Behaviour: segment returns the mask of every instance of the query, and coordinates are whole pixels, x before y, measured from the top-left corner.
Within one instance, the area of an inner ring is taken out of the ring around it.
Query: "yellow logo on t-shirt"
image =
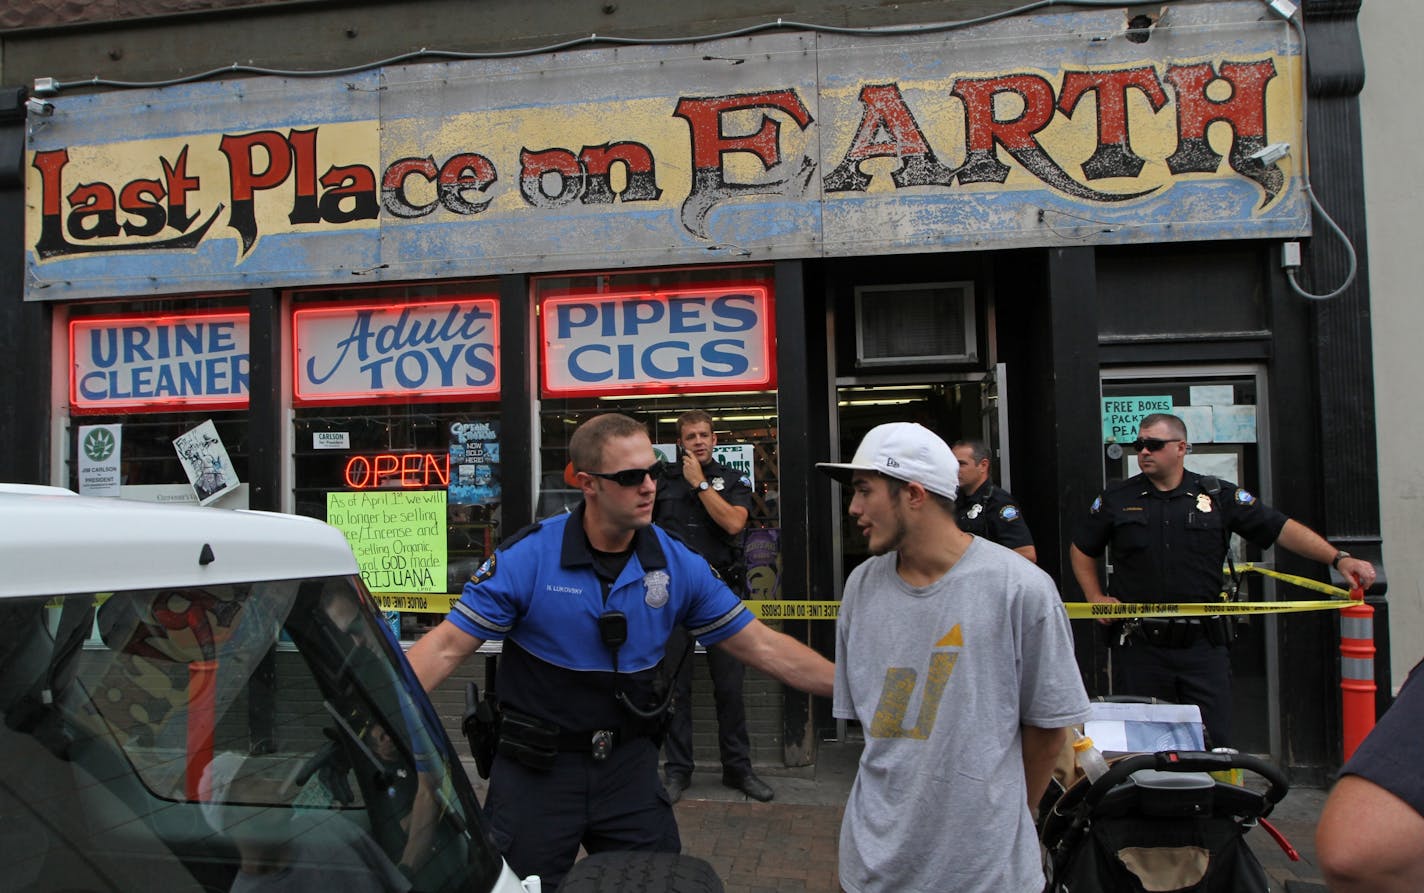
[[[941,698],[957,661],[963,642],[961,627],[957,623],[933,648],[954,649],[932,653],[916,725],[908,730],[904,726],[910,701],[916,689],[918,673],[914,668],[888,668],[882,694],[875,710],[869,733],[874,738],[906,738],[925,740],[930,736],[936,720]]]

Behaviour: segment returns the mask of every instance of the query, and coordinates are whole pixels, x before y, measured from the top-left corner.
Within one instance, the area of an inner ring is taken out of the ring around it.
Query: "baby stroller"
[[[1288,792],[1288,783],[1276,766],[1246,754],[1196,751],[1162,751],[1119,757],[1095,783],[1083,777],[1069,787],[1041,819],[1041,839],[1045,849],[1046,893],[1076,893],[1080,891],[1171,891],[1175,893],[1211,893],[1237,891],[1264,893],[1270,888],[1265,871],[1243,838]],[[1206,773],[1242,769],[1262,777],[1269,785],[1264,792],[1218,780]]]

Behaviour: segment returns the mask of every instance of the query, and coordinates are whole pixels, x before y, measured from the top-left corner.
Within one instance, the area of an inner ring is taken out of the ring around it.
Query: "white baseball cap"
[[[816,467],[842,483],[849,484],[855,471],[876,472],[902,481],[918,483],[927,490],[950,499],[956,499],[958,488],[958,462],[951,449],[940,437],[918,423],[897,422],[878,425],[866,434],[849,463],[817,463]]]

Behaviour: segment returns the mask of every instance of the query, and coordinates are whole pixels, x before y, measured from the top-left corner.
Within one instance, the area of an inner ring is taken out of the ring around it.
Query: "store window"
[[[341,529],[354,549],[365,581],[402,637],[411,639],[443,618],[465,583],[501,540],[498,303],[492,283],[466,282],[391,288],[324,290],[295,294],[292,303],[294,496],[297,513],[321,519]]]
[[[677,416],[696,408],[713,416],[717,459],[751,477],[754,498],[744,545],[748,598],[780,598],[778,417],[772,273],[768,266],[743,266],[539,277],[532,285],[539,318],[541,400],[539,418],[537,517],[573,509],[581,498],[566,473],[569,436],[582,421],[604,412],[621,412],[646,423],[660,461],[676,462]]]
[[[156,502],[204,504],[227,508],[247,508],[249,336],[248,311],[229,298],[195,296],[161,301],[69,306],[67,323],[69,431],[66,438],[68,487],[84,494]]]

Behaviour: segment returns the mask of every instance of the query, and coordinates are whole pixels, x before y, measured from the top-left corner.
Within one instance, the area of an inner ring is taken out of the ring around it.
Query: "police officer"
[[[511,867],[520,875],[539,874],[548,888],[556,888],[583,846],[590,853],[611,850],[679,851],[681,843],[672,809],[658,775],[656,738],[665,702],[654,689],[668,637],[675,626],[794,687],[828,697],[833,689],[834,666],[814,650],[758,622],[701,558],[651,523],[657,477],[661,472],[644,425],[626,416],[608,413],[588,420],[574,432],[569,449],[584,502],[572,511],[536,524],[506,541],[477,572],[446,619],[411,648],[408,659],[426,691],[435,688],[486,640],[505,640],[496,688],[501,706],[500,739],[491,774],[486,807],[494,836]]]
[[[717,443],[711,415],[701,410],[690,410],[676,420],[681,461],[670,466],[658,486],[653,518],[656,524],[673,533],[704,558],[740,596],[745,575],[740,537],[750,516],[752,493],[751,480],[737,470],[715,461],[712,451]],[[743,695],[744,665],[719,649],[706,651],[717,714],[719,752],[723,770],[722,783],[764,803],[774,798],[774,790],[752,771]],[[694,766],[691,713],[691,662],[679,660],[689,645],[687,633],[679,627],[669,642],[669,652],[678,668],[672,714],[666,741],[666,785],[671,801],[676,803],[690,783]]]
[[[1334,547],[1311,529],[1260,503],[1253,494],[1233,484],[1187,471],[1183,463],[1190,448],[1185,422],[1170,413],[1144,416],[1133,448],[1142,472],[1097,496],[1074,536],[1069,556],[1073,572],[1089,603],[1218,601],[1222,588],[1222,569],[1232,532],[1265,549],[1276,543],[1303,557],[1334,567],[1355,586],[1369,587],[1376,580],[1374,566]],[[1225,617],[1144,619],[1125,625],[1130,632],[1112,640],[1114,692],[1199,705],[1212,746],[1229,745],[1231,725],[1229,622]],[[1112,595],[1103,594],[1096,561],[1110,544],[1113,551]]]
[[[959,496],[957,502],[956,520],[960,530],[982,537],[1019,553],[1031,561],[1036,561],[1036,552],[1031,534],[1015,499],[1008,491],[994,485],[990,478],[990,460],[988,446],[980,440],[966,439],[955,442],[951,449],[958,462]]]

